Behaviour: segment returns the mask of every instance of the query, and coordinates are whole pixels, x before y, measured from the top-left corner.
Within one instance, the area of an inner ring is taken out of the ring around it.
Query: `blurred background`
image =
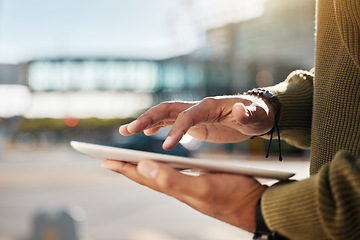
[[[283,81],[290,72],[297,69],[312,69],[314,62],[314,32],[315,0],[154,0],[150,1],[132,0],[30,0],[0,0],[0,240],[28,239],[97,239],[101,240],[120,239],[170,239],[250,239],[252,235],[202,215],[168,197],[136,185],[120,176],[99,168],[100,162],[77,153],[69,147],[70,140],[76,140],[149,151],[165,153],[161,146],[168,128],[151,137],[140,134],[125,138],[118,134],[118,127],[134,119],[149,108],[165,100],[199,100],[207,96],[226,95],[240,93],[252,88],[272,85]],[[268,141],[258,138],[237,144],[215,144],[200,142],[186,135],[178,146],[167,153],[176,155],[238,161],[255,166],[299,172],[298,178],[307,177],[308,153],[282,142],[284,162],[280,164],[277,159],[277,144],[272,144],[270,160],[263,161]],[[74,232],[73,237],[62,237],[63,231]],[[60,226],[75,226],[62,231]]]

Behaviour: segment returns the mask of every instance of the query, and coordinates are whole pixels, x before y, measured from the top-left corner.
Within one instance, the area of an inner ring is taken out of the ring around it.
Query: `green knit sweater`
[[[269,228],[291,239],[360,239],[360,0],[317,0],[316,45],[315,72],[295,71],[284,82],[268,88],[278,96],[282,104],[279,122],[281,137],[296,146],[311,149],[310,160],[310,171],[311,177],[302,181],[287,183],[279,183],[267,189],[262,198],[262,210],[265,221]]]

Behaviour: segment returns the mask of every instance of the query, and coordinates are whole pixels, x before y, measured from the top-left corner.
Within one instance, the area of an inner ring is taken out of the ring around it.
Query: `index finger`
[[[205,98],[197,104],[191,107],[180,113],[168,135],[163,145],[163,149],[170,149],[176,146],[181,139],[187,132],[190,128],[201,123],[206,122],[211,122],[215,121],[222,113],[220,105],[221,98],[218,99],[214,98]]]
[[[174,120],[177,118],[178,114],[182,112],[192,106],[196,104],[196,102],[188,102],[173,101],[169,102],[165,102],[161,103],[154,107],[148,110],[143,114],[139,116],[136,120],[128,124],[120,126],[119,130],[120,134],[127,136],[139,133],[146,129],[159,125],[160,122],[164,120]]]

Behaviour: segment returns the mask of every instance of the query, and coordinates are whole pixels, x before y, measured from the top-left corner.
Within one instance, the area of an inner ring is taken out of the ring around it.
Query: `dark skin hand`
[[[237,95],[233,96],[208,98],[198,102],[170,102],[162,103],[150,109],[133,122],[120,127],[119,132],[126,136],[142,132],[151,136],[163,127],[172,126],[167,138],[163,145],[163,149],[170,149],[176,145],[186,133],[200,140],[219,143],[243,141],[255,135],[260,135],[269,131],[275,123],[275,111],[272,106],[259,97]],[[111,160],[105,160],[101,167],[117,172],[138,183],[173,197],[185,203],[200,212],[253,233],[255,225],[256,204],[267,187],[251,177],[240,175],[216,173],[202,174],[198,176],[191,176],[183,174],[169,166],[152,160],[144,160],[136,166],[128,163]]]

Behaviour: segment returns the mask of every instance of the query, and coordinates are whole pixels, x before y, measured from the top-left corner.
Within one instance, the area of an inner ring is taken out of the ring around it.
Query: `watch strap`
[[[261,209],[261,199],[260,199],[257,204],[256,211],[256,227],[254,233],[253,240],[287,240],[287,238],[281,236],[277,233],[273,231],[270,230],[267,226],[263,217]]]

